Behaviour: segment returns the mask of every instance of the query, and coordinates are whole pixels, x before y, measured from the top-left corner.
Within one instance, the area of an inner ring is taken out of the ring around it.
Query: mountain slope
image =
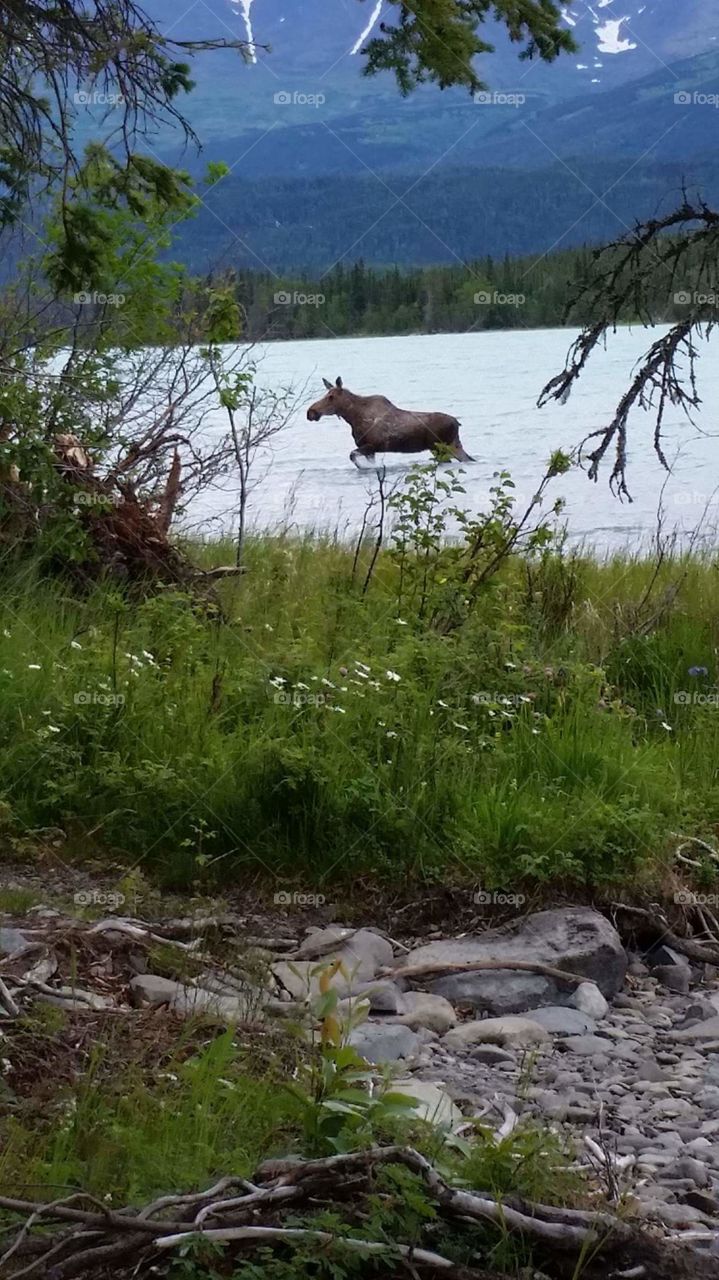
[[[340,120],[391,134],[397,151],[404,144],[412,151],[418,129],[435,116],[433,133],[441,151],[456,141],[455,115],[472,107],[464,93],[452,89],[443,93],[432,85],[403,103],[389,72],[370,79],[362,77],[362,35],[370,30],[377,35],[380,20],[394,21],[397,8],[387,0],[285,0],[205,0],[178,14],[176,0],[154,0],[153,14],[163,31],[180,40],[198,35],[255,40],[253,63],[245,67],[238,55],[224,50],[195,57],[191,70],[197,86],[187,103],[188,114],[203,140],[217,151],[227,141],[230,162],[243,152],[236,142],[245,137],[249,146],[270,129],[272,139],[282,129],[313,122],[331,127]],[[484,35],[495,44],[495,52],[481,57],[478,69],[492,89],[524,94],[534,109],[556,105],[567,99],[584,98],[586,102],[650,75],[666,72],[670,64],[718,49],[719,0],[628,0],[617,10],[609,0],[573,0],[562,12],[580,47],[579,55],[565,55],[552,64],[519,61],[519,47],[510,43],[503,26],[487,22]],[[295,100],[276,103],[278,93]],[[625,132],[631,134],[632,119],[625,121]]]

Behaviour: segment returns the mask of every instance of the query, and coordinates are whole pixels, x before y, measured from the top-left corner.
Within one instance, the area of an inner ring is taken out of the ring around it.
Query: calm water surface
[[[251,497],[250,521],[255,527],[336,530],[348,538],[358,528],[376,479],[371,467],[360,473],[348,459],[353,444],[349,426],[334,417],[310,424],[305,417],[306,406],[323,394],[322,375],[333,380],[339,374],[350,389],[361,394],[382,393],[404,408],[444,410],[461,419],[463,445],[478,461],[464,469],[465,505],[476,511],[485,508],[494,471],[509,469],[521,499],[531,497],[554,448],[574,449],[585,434],[607,423],[635,364],[661,330],[622,330],[609,340],[607,351],[598,351],[566,406],[535,407],[543,383],[561,367],[574,333],[566,329],[270,343],[259,351],[258,382],[268,386],[291,385],[300,393],[306,390],[288,427],[257,462],[257,485]],[[554,480],[549,496],[566,498],[565,520],[573,540],[585,540],[600,550],[647,545],[655,528],[660,491],[667,478],[651,449],[653,418],[639,410],[631,421],[629,485],[634,501],[621,503],[608,491],[609,462],[604,478],[593,485],[580,470]],[[686,531],[695,527],[708,501],[705,535],[711,541],[719,524],[719,459],[719,375],[716,344],[703,345],[698,377],[703,408],[693,425],[674,409],[666,417],[666,451],[674,469],[664,491],[665,525]],[[192,524],[232,528],[237,486],[230,484],[203,497],[189,513]],[[416,458],[386,455],[388,485],[399,479]]]

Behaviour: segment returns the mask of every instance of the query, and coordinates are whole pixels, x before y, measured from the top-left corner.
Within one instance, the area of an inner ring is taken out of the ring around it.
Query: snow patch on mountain
[[[637,43],[622,35],[622,28],[629,18],[625,16],[621,18],[609,20],[597,28],[598,44],[599,53],[617,54],[637,49]]]
[[[251,11],[253,0],[231,0],[231,6],[235,15],[241,17],[244,24],[249,48],[249,58],[252,63],[257,63],[256,51],[251,16]]]
[[[378,0],[365,28],[351,49],[349,54],[355,55],[360,51],[365,41],[371,33],[380,16],[383,4],[383,0]]]

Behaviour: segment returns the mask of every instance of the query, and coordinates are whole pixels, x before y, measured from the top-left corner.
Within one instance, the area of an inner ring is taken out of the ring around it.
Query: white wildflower
[[[402,679],[399,674],[392,670],[386,670],[385,674],[387,679],[393,682],[398,682]]]
[[[76,650],[82,650],[82,645],[76,640],[72,640],[70,643],[70,647]]]
[[[31,663],[29,664],[28,665],[28,669],[31,670],[40,670],[42,669],[40,664]]]

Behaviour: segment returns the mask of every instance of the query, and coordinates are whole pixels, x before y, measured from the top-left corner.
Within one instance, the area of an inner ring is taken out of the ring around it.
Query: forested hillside
[[[300,179],[270,178],[254,183],[231,174],[218,181],[205,193],[195,219],[173,230],[172,256],[184,262],[191,272],[204,272],[221,266],[248,267],[280,275],[286,271],[326,272],[341,260],[346,266],[362,258],[367,264],[409,266],[466,263],[480,258],[536,254],[611,240],[630,229],[636,221],[676,207],[685,180],[711,203],[719,199],[719,164],[712,159],[695,165],[646,163],[629,166],[624,159],[602,163],[574,160],[535,171],[466,168],[439,172],[385,174],[381,179],[370,173]]]

